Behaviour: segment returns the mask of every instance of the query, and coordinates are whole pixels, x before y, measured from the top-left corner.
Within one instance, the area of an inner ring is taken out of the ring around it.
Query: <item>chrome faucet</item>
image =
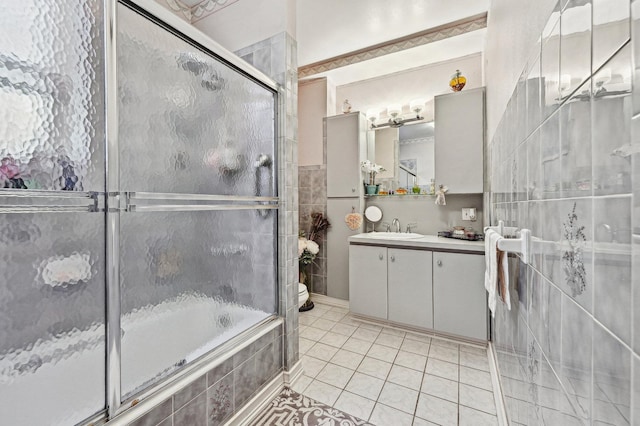
[[[395,225],[396,229],[395,233],[396,232],[400,233],[401,231],[401,226],[398,218],[394,218],[392,222],[392,226]]]

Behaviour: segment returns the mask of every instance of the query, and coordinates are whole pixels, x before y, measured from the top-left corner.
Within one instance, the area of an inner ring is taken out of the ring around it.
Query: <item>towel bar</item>
[[[506,237],[512,237],[516,236],[517,228],[515,227],[505,227],[504,225],[504,221],[500,220],[499,220],[497,226],[488,226],[484,228],[484,232],[486,233],[489,229],[493,230],[499,233],[501,236]]]
[[[504,222],[500,220],[497,227],[485,227],[485,234],[489,229],[499,233],[501,236],[505,236],[505,230],[509,234],[513,235],[513,234],[517,235],[517,238],[504,238],[499,240],[497,244],[497,249],[507,252],[517,253],[521,254],[522,260],[525,264],[529,263],[531,232],[529,229],[521,229],[520,231],[516,231],[517,228],[513,227],[504,227]]]

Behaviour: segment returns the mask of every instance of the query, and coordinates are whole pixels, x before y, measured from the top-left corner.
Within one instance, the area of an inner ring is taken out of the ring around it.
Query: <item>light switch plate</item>
[[[477,220],[476,219],[476,208],[462,208],[462,220],[473,221]]]

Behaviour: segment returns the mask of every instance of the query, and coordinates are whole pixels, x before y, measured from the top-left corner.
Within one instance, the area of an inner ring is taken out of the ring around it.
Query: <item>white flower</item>
[[[317,243],[313,241],[307,240],[306,247],[306,248],[311,254],[316,255],[317,255],[319,251],[319,247]]]
[[[299,257],[302,256],[303,252],[305,249],[307,245],[307,241],[306,238],[299,238],[298,243],[298,255]]]
[[[362,171],[369,173],[379,173],[385,171],[384,167],[368,160],[364,160],[363,162],[362,160],[361,167]]]
[[[371,166],[372,170],[371,171],[376,173],[380,173],[386,170],[385,168],[380,165],[374,164]]]

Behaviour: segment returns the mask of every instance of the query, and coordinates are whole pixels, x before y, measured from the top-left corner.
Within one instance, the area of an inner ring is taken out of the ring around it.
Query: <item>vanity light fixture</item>
[[[367,111],[367,117],[371,122],[371,128],[374,129],[388,127],[397,128],[402,126],[406,123],[423,120],[425,117],[420,114],[424,108],[425,102],[423,99],[417,99],[410,102],[409,108],[415,115],[410,118],[404,119],[402,116],[402,106],[397,104],[392,104],[387,107],[387,114],[389,118],[386,122],[380,124],[376,124],[380,111],[372,109]]]

